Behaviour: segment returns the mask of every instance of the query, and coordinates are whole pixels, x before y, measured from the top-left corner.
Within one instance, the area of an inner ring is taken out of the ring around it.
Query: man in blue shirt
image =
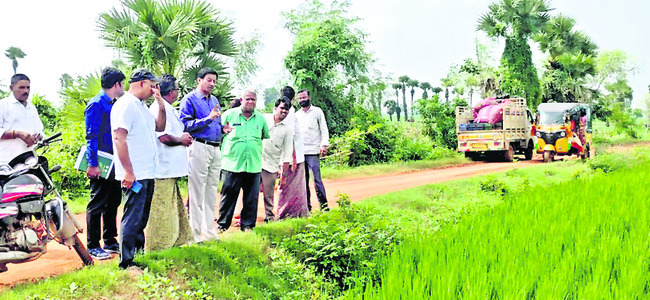
[[[217,73],[213,68],[206,67],[199,70],[197,77],[198,87],[182,99],[180,106],[180,115],[186,131],[193,137],[194,141],[188,148],[188,153],[190,169],[188,179],[190,223],[195,241],[199,242],[212,239],[218,239],[217,233],[213,227],[214,221],[218,186],[221,168],[221,141],[222,137],[221,110],[217,98],[211,94],[217,82]]]
[[[120,70],[109,67],[103,70],[101,80],[102,91],[89,101],[85,110],[86,138],[87,143],[86,152],[88,163],[87,176],[90,180],[90,200],[87,206],[87,246],[92,257],[99,260],[111,258],[109,253],[118,253],[119,245],[116,239],[117,235],[116,219],[117,211],[121,201],[121,189],[120,182],[115,179],[114,171],[109,174],[108,178],[102,178],[98,160],[98,151],[113,154],[113,149],[110,116],[114,101],[125,93],[123,83],[125,76]],[[99,245],[102,237],[102,220],[103,222],[103,231],[104,249]]]

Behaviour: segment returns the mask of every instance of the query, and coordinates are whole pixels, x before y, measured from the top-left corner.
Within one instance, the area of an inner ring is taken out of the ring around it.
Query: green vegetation
[[[159,1],[139,0],[122,0],[122,10],[114,9],[107,13],[101,13],[98,24],[102,39],[106,40],[106,45],[113,48],[126,55],[129,64],[134,68],[146,68],[157,74],[171,74],[180,79],[181,85],[188,91],[194,87],[198,70],[203,67],[211,67],[219,73],[219,84],[213,93],[222,101],[234,98],[230,93],[232,86],[225,70],[223,57],[234,57],[238,52],[238,47],[233,38],[234,31],[231,22],[224,20],[215,7],[203,0],[182,1],[172,0]]]
[[[11,60],[12,61],[13,73],[16,74],[17,72],[18,63],[18,59],[22,59],[27,55],[20,48],[13,46],[12,46],[5,50],[5,56]]]
[[[330,133],[335,136],[341,135],[350,128],[349,121],[352,117],[349,100],[351,95],[344,92],[345,83],[365,74],[372,58],[365,48],[365,33],[352,27],[356,19],[346,17],[348,2],[339,3],[334,1],[331,9],[325,8],[323,4],[318,1],[308,2],[304,9],[291,11],[282,15],[288,20],[285,27],[295,36],[292,49],[284,59],[285,67],[291,74],[297,87],[310,89],[313,103],[327,112],[325,115]]]
[[[599,298],[621,298],[648,297],[648,263],[649,247],[647,239],[648,209],[645,203],[650,195],[647,190],[642,188],[650,177],[648,157],[644,152],[641,166],[606,175],[633,163],[629,158],[602,155],[600,162],[590,161],[588,165],[597,171],[594,176],[576,172],[575,179],[556,184],[527,188],[525,193],[504,193],[504,201],[492,209],[481,211],[456,223],[444,225],[438,234],[423,232],[406,241],[390,256],[384,260],[384,271],[378,284],[360,286],[350,293],[348,299],[392,299],[401,298],[414,299],[429,295],[447,299],[470,298],[580,299]]]
[[[636,210],[647,197],[645,190],[636,188],[650,177],[649,172],[629,168],[635,165],[648,168],[650,156],[641,149],[635,152],[620,154],[604,154],[586,163],[575,160],[512,170],[502,173],[425,186],[375,197],[351,205],[345,195],[339,195],[339,208],[325,214],[317,213],[309,219],[295,219],[258,226],[253,233],[235,233],[223,235],[221,241],[182,247],[137,256],[136,261],[147,267],[145,274],[134,280],[112,263],[92,267],[34,284],[20,285],[0,295],[1,299],[57,299],[110,297],[116,299],[330,299],[338,297],[378,296],[385,292],[385,298],[395,298],[395,293],[410,299],[422,297],[424,286],[469,297],[496,294],[507,297],[534,290],[537,296],[561,297],[567,291],[574,295],[589,295],[597,291],[608,295],[610,283],[622,297],[641,286],[637,281],[627,281],[630,275],[645,280],[638,264],[644,263],[642,254],[630,259],[629,255],[647,249],[644,238],[638,237],[644,227],[644,210]],[[573,190],[587,191],[588,196],[578,200]],[[584,249],[608,250],[599,256]],[[617,255],[612,245],[626,247]],[[517,282],[503,274],[516,274]],[[541,272],[539,276],[530,275],[532,271]],[[622,217],[611,218],[611,212]]]

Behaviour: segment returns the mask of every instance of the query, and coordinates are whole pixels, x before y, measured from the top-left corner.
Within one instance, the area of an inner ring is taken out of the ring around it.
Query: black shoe
[[[217,233],[220,234],[221,234],[227,231],[227,229],[220,226],[217,226]]]
[[[116,244],[110,245],[103,248],[105,252],[113,254],[115,254],[119,253],[119,245],[117,242]]]
[[[253,227],[247,226],[242,226],[241,229],[242,232],[251,232],[253,231]]]

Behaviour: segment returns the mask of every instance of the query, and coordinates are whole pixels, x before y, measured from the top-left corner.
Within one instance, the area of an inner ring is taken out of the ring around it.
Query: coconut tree
[[[402,84],[398,83],[394,83],[393,85],[392,83],[392,88],[395,89],[396,97],[395,103],[397,108],[396,111],[396,115],[398,123],[400,120],[400,114],[401,110],[399,107],[399,91],[402,87]]]
[[[18,65],[18,59],[23,59],[26,55],[21,49],[17,47],[11,46],[5,51],[5,55],[11,60],[12,60],[12,63],[14,74],[16,74]]]
[[[532,35],[543,30],[550,19],[549,11],[551,10],[549,2],[545,0],[500,0],[489,5],[489,11],[479,18],[477,29],[483,31],[490,37],[502,37],[506,38],[504,51],[501,60],[501,75],[500,89],[502,93],[519,94],[528,98],[530,107],[536,107],[540,99],[540,89],[539,80],[532,61],[532,52],[528,43]]]
[[[400,82],[402,92],[403,100],[403,107],[404,117],[405,121],[408,121],[408,109],[406,101],[406,88],[410,79],[408,76],[404,75],[405,76],[400,76],[398,79],[399,84]]]
[[[122,9],[113,9],[107,13],[102,13],[98,23],[101,38],[105,40],[107,45],[120,51],[134,67],[147,68],[158,74],[171,74],[180,79],[184,86],[190,88],[194,85],[197,72],[201,67],[211,67],[219,73],[222,85],[215,87],[215,94],[226,93],[230,90],[230,82],[221,75],[226,75],[224,58],[236,56],[237,46],[232,37],[234,32],[232,23],[220,17],[217,10],[209,3],[203,0],[163,0],[159,1],[145,0],[122,0]]]
[[[411,89],[410,91],[411,99],[411,114],[414,115],[414,108],[413,103],[414,99],[415,87],[419,87],[419,81],[414,79],[410,79],[407,84]]]

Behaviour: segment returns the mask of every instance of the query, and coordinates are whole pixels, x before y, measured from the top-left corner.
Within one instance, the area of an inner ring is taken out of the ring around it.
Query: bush
[[[341,194],[338,201],[343,204],[338,210],[333,210],[324,214],[318,214],[300,224],[296,223],[289,225],[290,230],[276,230],[280,227],[285,227],[285,224],[273,224],[267,228],[261,227],[256,229],[257,233],[267,236],[279,246],[297,258],[300,262],[315,269],[317,274],[322,275],[341,289],[345,289],[357,282],[369,282],[378,278],[381,270],[377,268],[377,258],[390,252],[401,240],[397,234],[397,227],[376,212],[353,205],[349,205],[347,195]],[[284,232],[284,236],[278,235],[280,231]]]
[[[423,130],[424,134],[432,138],[438,145],[446,147],[450,149],[456,149],[457,145],[457,137],[455,128],[456,124],[455,115],[455,108],[458,106],[464,106],[468,104],[462,99],[455,99],[452,104],[440,103],[436,94],[433,99],[427,100],[422,99],[418,101],[417,106],[418,111],[421,113],[423,122],[425,126]]]
[[[607,154],[602,155],[598,155],[594,157],[587,161],[587,165],[595,171],[599,170],[605,173],[609,173],[625,167],[626,167],[626,159],[622,156]]]
[[[85,193],[88,188],[89,181],[84,173],[73,168],[80,150],[81,146],[85,144],[85,124],[73,124],[68,126],[55,128],[55,131],[62,132],[61,141],[52,145],[45,155],[48,158],[50,166],[59,165],[62,167],[60,171],[52,174],[52,178],[59,189],[70,197],[77,197]]]

